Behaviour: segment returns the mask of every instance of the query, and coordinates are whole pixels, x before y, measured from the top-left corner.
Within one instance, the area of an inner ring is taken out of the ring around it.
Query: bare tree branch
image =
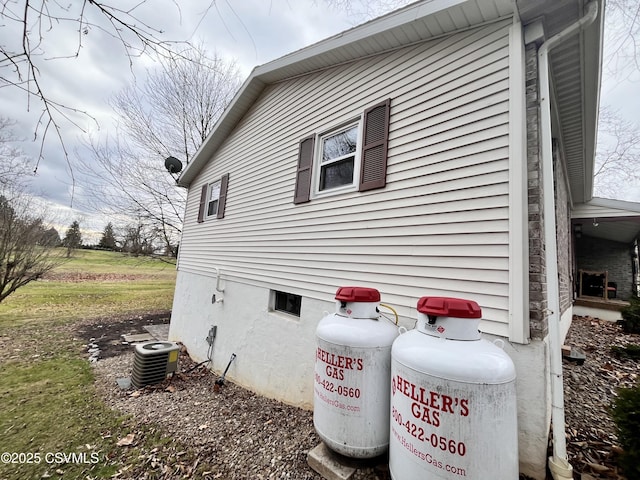
[[[91,138],[84,142],[86,151],[79,155],[77,164],[82,176],[83,196],[89,207],[105,213],[117,213],[130,218],[136,218],[140,225],[162,239],[168,249],[176,243],[182,228],[186,192],[175,185],[173,178],[163,168],[164,159],[169,156],[180,156],[187,164],[208,135],[240,85],[240,77],[235,63],[224,61],[216,55],[209,59],[201,47],[181,52],[181,58],[160,58],[158,69],[149,72],[144,84],[134,84],[117,94],[110,102],[116,114],[118,129],[116,136],[99,141]]]
[[[611,198],[615,198],[620,195],[620,189],[622,185],[637,184],[640,180],[640,129],[638,125],[625,120],[615,111],[609,108],[604,108],[600,111],[598,144],[596,160],[594,171],[594,191],[596,195]]]
[[[0,190],[14,186],[24,186],[27,179],[29,170],[27,159],[20,150],[12,145],[19,140],[13,130],[15,122],[5,117],[0,117]]]
[[[0,20],[3,25],[3,33],[8,35],[0,44],[0,88],[13,87],[26,94],[26,109],[39,108],[41,112],[33,131],[34,139],[40,141],[40,151],[35,167],[36,172],[44,156],[44,146],[48,137],[53,131],[67,161],[74,185],[73,168],[71,164],[62,131],[63,125],[70,124],[84,132],[84,128],[72,117],[78,114],[91,120],[97,125],[97,120],[87,112],[58,100],[47,88],[48,78],[40,67],[41,62],[80,56],[84,37],[94,31],[99,31],[119,41],[131,67],[135,58],[148,53],[168,59],[180,56],[179,48],[184,48],[187,42],[161,39],[162,31],[142,19],[142,7],[148,4],[147,0],[140,0],[127,9],[120,8],[110,2],[87,0],[65,4],[48,0],[0,0]],[[77,30],[77,41],[71,52],[45,56],[54,44],[49,40],[54,31],[68,31]],[[10,38],[12,28],[20,38]],[[177,11],[181,14],[179,4],[173,1]]]
[[[605,37],[606,64],[610,72],[616,77],[625,77],[640,71],[640,3],[636,0],[607,0],[605,22],[606,20]]]

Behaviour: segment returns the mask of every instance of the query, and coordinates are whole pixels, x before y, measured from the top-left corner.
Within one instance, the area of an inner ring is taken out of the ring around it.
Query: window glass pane
[[[211,201],[208,203],[207,216],[217,215],[218,199]]]
[[[275,302],[274,309],[281,311],[286,312],[299,317],[301,308],[301,296],[287,293],[285,292],[275,291]]]
[[[344,156],[355,152],[357,147],[358,127],[354,125],[353,127],[328,137],[324,138],[323,142],[322,163],[332,159]]]
[[[321,191],[345,185],[349,185],[353,183],[354,167],[354,157],[350,157],[321,167],[319,188]]]
[[[210,185],[208,199],[207,212],[207,216],[217,215],[218,202],[220,193],[220,182],[217,182]]]

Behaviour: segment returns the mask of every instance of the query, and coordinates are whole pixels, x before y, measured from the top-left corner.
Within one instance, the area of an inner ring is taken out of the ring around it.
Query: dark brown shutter
[[[302,140],[299,145],[299,152],[294,199],[294,204],[304,203],[310,201],[311,179],[312,167],[313,163],[314,141],[315,136],[313,135]]]
[[[226,203],[227,192],[229,179],[229,174],[226,174],[221,177],[221,183],[219,197],[217,212],[217,218],[219,219],[224,218]]]
[[[206,204],[207,195],[207,191],[209,186],[210,185],[206,184],[202,186],[201,193],[199,209],[198,216],[198,223],[200,223],[204,222],[204,216]]]
[[[386,175],[390,103],[389,99],[386,101],[369,108],[364,113],[364,133],[359,187],[359,191],[364,191],[384,187],[386,184]]]

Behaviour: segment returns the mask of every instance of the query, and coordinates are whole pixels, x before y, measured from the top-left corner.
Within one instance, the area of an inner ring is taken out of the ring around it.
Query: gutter
[[[559,283],[558,274],[554,184],[553,167],[549,65],[549,51],[565,39],[591,24],[596,19],[598,12],[598,2],[595,0],[587,5],[587,11],[583,17],[543,43],[538,52],[538,68],[540,91],[541,139],[541,148],[543,179],[543,203],[545,251],[549,335],[551,393],[552,411],[553,454],[547,461],[554,480],[573,480],[573,467],[569,464],[566,449],[565,424],[560,327]]]

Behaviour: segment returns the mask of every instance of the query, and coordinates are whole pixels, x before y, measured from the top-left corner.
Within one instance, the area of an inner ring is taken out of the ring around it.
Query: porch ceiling
[[[594,198],[588,203],[575,205],[571,215],[573,228],[579,223],[582,235],[630,244],[636,239],[640,237],[640,203],[622,201],[598,198]]]

